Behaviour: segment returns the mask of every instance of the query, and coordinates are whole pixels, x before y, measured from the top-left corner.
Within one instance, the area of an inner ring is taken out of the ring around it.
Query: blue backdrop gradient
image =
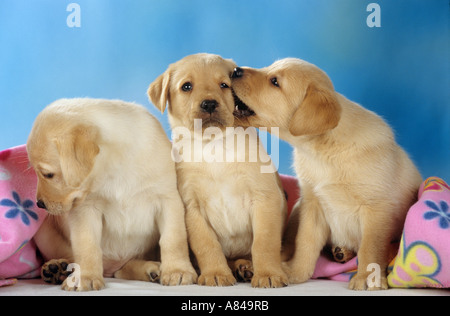
[[[53,0],[0,0],[0,150],[25,143],[35,117],[49,103],[61,97],[91,97],[121,99],[142,104],[158,117],[169,135],[167,114],[161,115],[149,102],[146,95],[147,86],[173,62],[189,54],[203,52],[219,54],[243,66],[264,67],[283,57],[298,57],[314,63],[327,72],[333,81],[337,91],[383,116],[394,129],[398,142],[406,149],[419,168],[424,177],[439,176],[450,182],[450,9],[448,0],[381,0],[377,1],[353,0],[193,0],[189,1],[171,0],[81,0],[75,1]],[[293,175],[290,146],[282,141],[279,154],[279,172]],[[381,10],[381,28],[371,28],[366,24],[368,3],[379,3]],[[65,9],[72,1],[80,5],[81,27],[69,28],[66,21],[69,14]]]

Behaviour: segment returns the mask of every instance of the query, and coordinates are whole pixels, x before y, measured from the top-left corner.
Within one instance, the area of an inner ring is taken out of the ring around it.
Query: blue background
[[[424,177],[439,176],[450,181],[450,9],[448,0],[383,0],[375,1],[353,0],[192,0],[188,1],[174,0],[83,0],[75,1],[53,0],[0,0],[0,150],[25,143],[35,117],[49,103],[61,97],[91,97],[121,99],[142,104],[158,117],[169,135],[167,114],[161,115],[149,102],[146,95],[147,86],[173,62],[189,54],[201,52],[217,53],[243,66],[264,67],[281,57],[299,57],[317,65],[329,74],[337,91],[383,116],[394,129],[398,141],[408,152],[419,168]],[[292,175],[291,147],[282,141],[280,145],[279,172]],[[381,28],[369,28],[365,22],[369,13],[365,10],[370,2],[377,2],[381,8]],[[66,9],[70,2],[79,3],[81,10],[81,28],[69,28],[65,22],[69,14]]]

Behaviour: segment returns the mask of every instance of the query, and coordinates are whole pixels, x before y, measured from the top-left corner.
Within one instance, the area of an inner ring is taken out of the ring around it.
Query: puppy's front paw
[[[303,283],[309,280],[312,276],[314,272],[315,271],[308,271],[304,269],[300,268],[299,268],[290,261],[282,263],[282,267],[285,273],[287,274],[289,283],[292,284],[296,284]]]
[[[41,271],[41,276],[44,281],[51,284],[62,284],[64,280],[68,277],[71,272],[67,270],[69,263],[66,259],[53,259],[43,264]]]
[[[368,277],[370,273],[358,273],[350,280],[349,285],[349,289],[358,291],[373,290],[386,290],[388,289],[388,285],[387,278],[385,277],[381,277],[380,275],[378,283],[376,279],[375,282],[372,280],[368,280]]]
[[[207,273],[203,273],[199,276],[198,280],[198,284],[200,285],[213,286],[230,286],[235,284],[236,280],[232,274],[230,270],[230,272],[227,272],[223,271],[225,272]]]
[[[104,280],[102,276],[81,276],[81,278],[71,275],[64,281],[62,285],[62,289],[68,291],[85,291],[100,290],[104,288],[105,284]]]
[[[160,268],[160,263],[155,261],[131,260],[126,264],[119,270],[114,273],[114,277],[116,278],[130,280],[137,280],[153,282],[159,282],[161,273]]]
[[[288,278],[286,274],[281,271],[277,273],[270,272],[262,273],[257,273],[253,276],[252,281],[251,283],[253,287],[264,288],[276,288],[283,287],[288,285]]]
[[[194,269],[190,270],[175,270],[161,273],[161,284],[164,285],[174,286],[177,285],[188,285],[196,283],[197,279],[197,274]]]

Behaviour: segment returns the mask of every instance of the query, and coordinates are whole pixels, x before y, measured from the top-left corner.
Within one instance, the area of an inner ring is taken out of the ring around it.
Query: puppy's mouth
[[[233,92],[234,101],[235,105],[235,108],[233,112],[233,115],[238,118],[243,118],[256,115],[256,113],[246,104],[236,95],[234,91]]]
[[[210,117],[202,118],[202,127],[205,128],[212,126],[216,126],[218,127],[225,126],[227,125],[225,121],[224,121],[218,117],[215,117],[211,115]]]

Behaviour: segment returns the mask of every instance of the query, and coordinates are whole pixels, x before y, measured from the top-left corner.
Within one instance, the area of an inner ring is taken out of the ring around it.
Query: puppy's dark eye
[[[279,87],[279,85],[276,77],[274,77],[270,79],[271,82],[274,86]]]
[[[225,83],[221,83],[220,87],[225,89],[230,87]]]
[[[192,86],[191,82],[185,82],[182,86],[181,88],[184,92],[188,92],[192,90],[193,86]]]
[[[46,173],[48,174],[43,174],[43,176],[47,179],[51,179],[55,176],[54,175],[53,173]]]

